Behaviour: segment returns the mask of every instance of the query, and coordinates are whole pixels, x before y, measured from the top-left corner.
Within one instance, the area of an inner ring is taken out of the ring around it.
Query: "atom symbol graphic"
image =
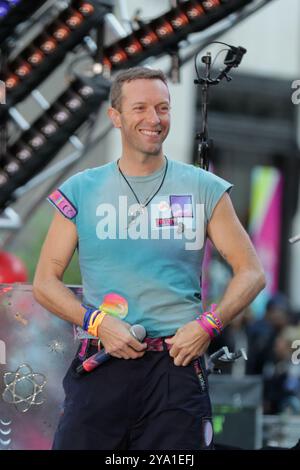
[[[34,373],[31,367],[27,364],[23,364],[17,368],[17,372],[8,372],[4,374],[5,389],[2,395],[3,399],[6,403],[14,404],[17,410],[24,413],[28,411],[33,405],[39,405],[43,404],[45,400],[38,396],[42,393],[42,391],[47,381],[45,376],[40,373]]]

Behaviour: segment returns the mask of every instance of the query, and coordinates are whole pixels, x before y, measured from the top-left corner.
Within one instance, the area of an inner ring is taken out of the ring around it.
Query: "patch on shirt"
[[[157,227],[168,226],[174,226],[178,224],[177,219],[175,218],[159,218],[157,219],[156,220],[156,225]]]
[[[75,207],[60,190],[57,189],[50,194],[47,199],[67,218],[70,219],[74,218],[77,214],[78,211]]]
[[[170,195],[170,204],[172,213],[174,217],[193,217],[192,196],[190,195]]]
[[[192,194],[170,194],[166,195],[156,195],[151,204],[151,230],[154,231],[170,230],[178,233],[183,233],[196,229],[196,209],[194,206]]]

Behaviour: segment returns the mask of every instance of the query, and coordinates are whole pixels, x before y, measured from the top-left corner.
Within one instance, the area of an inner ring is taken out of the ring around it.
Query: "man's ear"
[[[117,128],[121,128],[121,123],[120,114],[118,110],[112,107],[109,107],[107,111],[107,114],[109,118],[112,122],[114,127]]]

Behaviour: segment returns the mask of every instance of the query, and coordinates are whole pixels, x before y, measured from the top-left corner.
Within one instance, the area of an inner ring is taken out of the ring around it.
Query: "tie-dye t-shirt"
[[[216,205],[224,193],[232,187],[230,183],[211,173],[191,165],[168,159],[162,168],[147,176],[130,177],[125,174],[128,184],[119,171],[116,161],[77,173],[68,179],[48,197],[49,201],[66,217],[76,225],[78,236],[78,250],[83,289],[84,303],[98,309],[106,294],[114,292],[126,298],[128,302],[128,315],[124,320],[131,324],[142,324],[150,337],[174,335],[177,329],[197,317],[202,310],[201,299],[201,273],[207,226]],[[167,166],[167,170],[162,186],[144,210],[137,202],[143,203],[154,195],[161,183]]]

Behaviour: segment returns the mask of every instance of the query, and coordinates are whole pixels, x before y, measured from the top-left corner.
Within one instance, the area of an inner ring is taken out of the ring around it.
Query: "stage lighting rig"
[[[74,133],[87,119],[90,114],[98,110],[101,104],[109,96],[110,82],[101,75],[96,75],[90,78],[85,77],[75,78],[70,84],[69,88],[61,94],[57,100],[31,125],[30,129],[22,133],[18,139],[11,145],[7,147],[7,151],[0,169],[0,209],[4,208],[12,199],[12,195],[15,190],[26,183],[37,173],[47,166],[57,153]]]
[[[137,26],[131,34],[115,42],[108,47],[105,47],[103,53],[104,54],[103,63],[106,68],[111,71],[134,66],[152,56],[157,56],[171,52],[175,50],[179,42],[186,38],[189,34],[200,31],[208,27],[232,13],[252,2],[252,0],[190,0],[179,2],[177,6],[170,9],[170,11],[146,23],[139,18],[133,23]]]
[[[104,17],[111,9],[111,2],[98,0],[73,0],[39,35],[35,37],[33,41],[21,51],[17,58],[13,60],[8,59],[6,66],[6,70],[0,78],[5,82],[7,94],[7,105],[0,108],[0,117],[11,107],[23,99],[46,78],[64,59],[68,51],[70,51],[79,44],[92,28],[98,27]]]

